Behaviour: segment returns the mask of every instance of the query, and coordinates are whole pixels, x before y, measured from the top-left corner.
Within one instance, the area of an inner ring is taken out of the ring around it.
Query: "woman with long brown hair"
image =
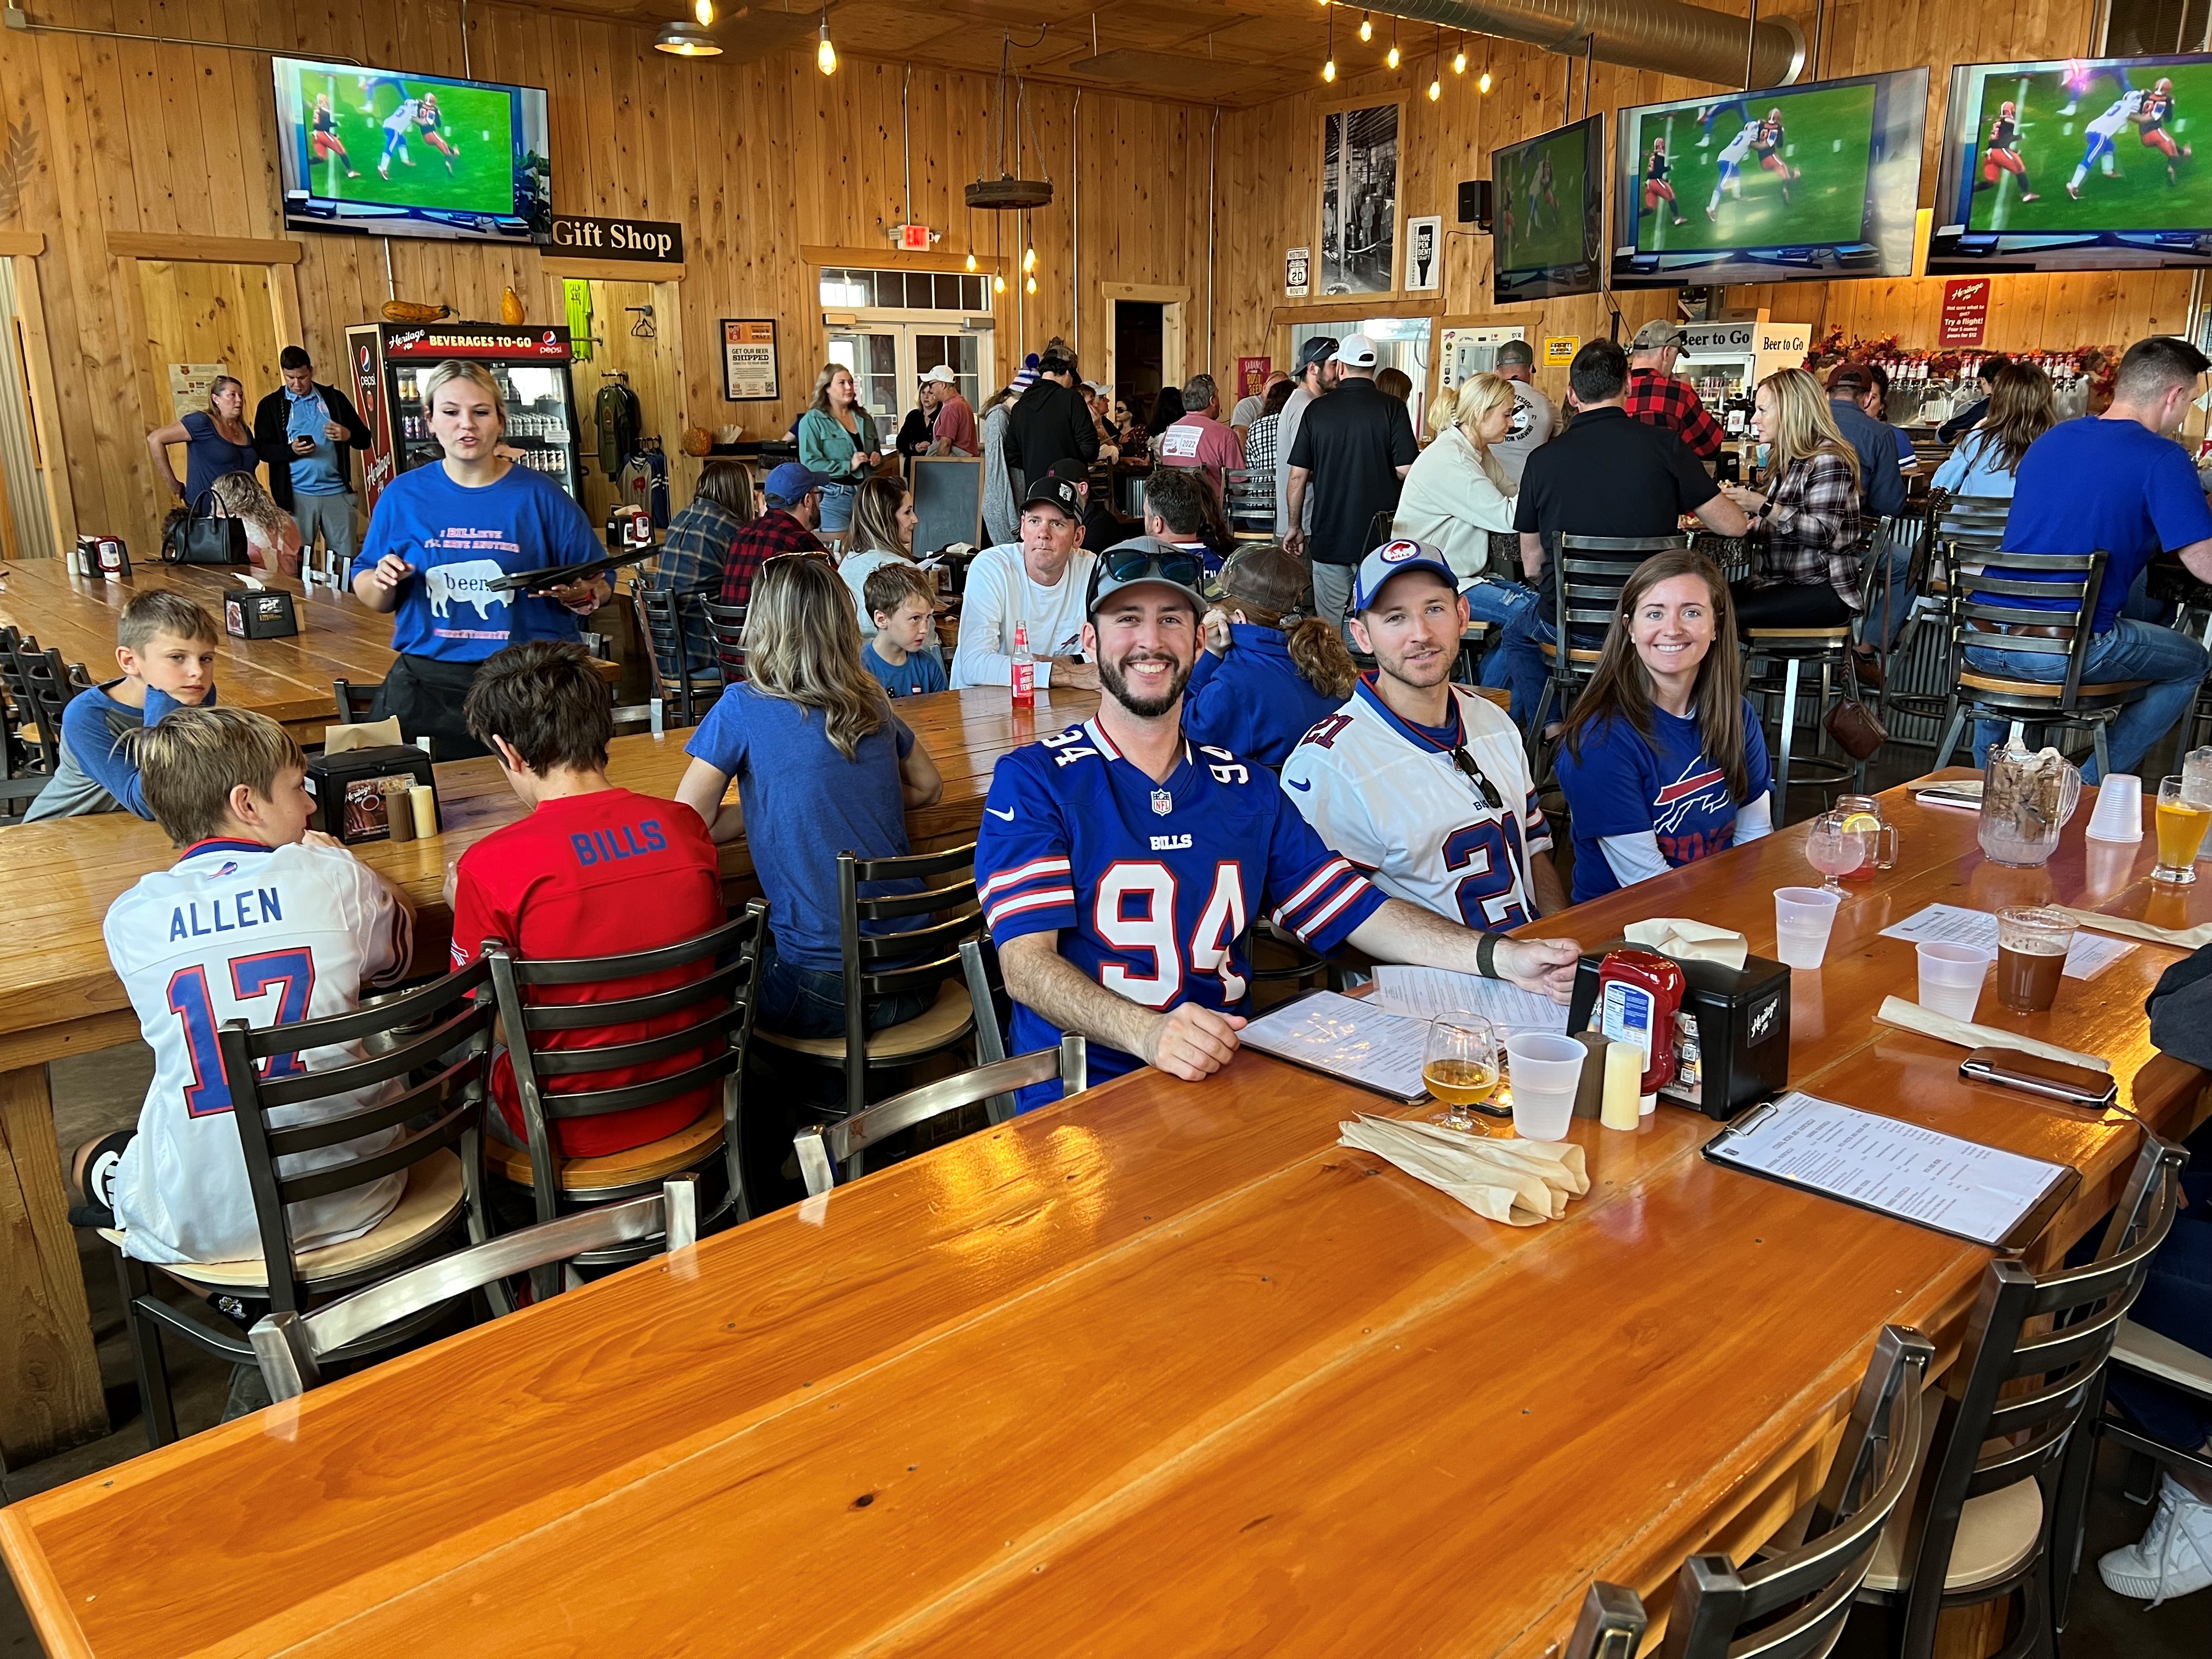
[[[2009,362],[1990,380],[1987,413],[1936,472],[1933,486],[1962,496],[2011,498],[2014,491],[2020,465],[2030,446],[2058,422],[2054,392],[2047,374],[2030,362]]]
[[[1279,769],[1304,733],[1344,702],[1357,680],[1358,668],[1337,629],[1302,608],[1310,581],[1304,564],[1277,544],[1265,543],[1237,553],[1224,564],[1218,578],[1224,599],[1204,619],[1204,647],[1192,671],[1183,704],[1183,732],[1192,741],[1225,748],[1245,760]]]
[[[744,834],[770,911],[774,945],[763,965],[758,1022],[769,1030],[799,1036],[835,1036],[843,1031],[843,992],[836,858],[842,849],[874,859],[909,854],[905,811],[935,802],[943,789],[938,769],[860,661],[860,641],[850,594],[833,568],[818,556],[787,556],[764,562],[752,587],[743,637],[748,678],[729,685],[686,747],[692,758],[676,797],[700,814],[718,844]],[[914,993],[872,1000],[867,1015],[870,1030],[915,1018],[930,996]],[[724,793],[734,780],[739,799],[725,806]]]
[[[1556,763],[1571,811],[1575,846],[1572,898],[1578,903],[1765,835],[1771,829],[1770,766],[1761,727],[1742,690],[1742,660],[1735,637],[1730,592],[1718,568],[1702,555],[1683,551],[1657,554],[1636,568],[1624,587],[1593,678],[1575,704]]]
[[[1804,368],[1778,370],[1758,383],[1753,418],[1758,434],[1769,449],[1764,492],[1728,484],[1723,491],[1768,537],[1764,574],[1736,583],[1733,592],[1736,627],[1823,627],[1846,623],[1863,608],[1862,569],[1866,527],[1861,511],[1860,464],[1856,452],[1838,428],[1820,382]]]

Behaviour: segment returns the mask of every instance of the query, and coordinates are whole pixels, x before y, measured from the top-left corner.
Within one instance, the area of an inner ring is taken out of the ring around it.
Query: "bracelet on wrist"
[[[1494,980],[1504,978],[1495,966],[1495,953],[1504,935],[1495,932],[1484,932],[1479,939],[1476,964],[1478,976]]]

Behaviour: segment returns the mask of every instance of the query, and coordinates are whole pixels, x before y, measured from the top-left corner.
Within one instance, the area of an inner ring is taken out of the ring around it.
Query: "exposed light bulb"
[[[1486,70],[1479,77],[1478,87],[1480,93],[1487,94],[1492,88],[1492,78],[1489,71]]]
[[[820,25],[817,57],[817,67],[824,76],[834,74],[837,66],[836,54],[830,40],[825,15]]]
[[[994,294],[1003,294],[1006,290],[1006,284],[1003,274],[994,274],[993,280],[994,290]]]
[[[975,254],[971,252],[967,254],[965,261],[965,269],[968,273],[975,273],[977,270],[977,261]]]
[[[1364,13],[1359,32],[1359,37],[1363,42],[1371,40],[1373,30],[1370,14]]]
[[[714,18],[714,9],[712,0],[695,0],[692,8],[694,18],[702,27],[712,27]]]
[[[1325,63],[1322,77],[1328,82],[1333,82],[1336,76],[1336,67],[1332,58]]]
[[[1399,67],[1401,58],[1400,49],[1394,44],[1389,49],[1386,57],[1387,66],[1394,70]]]
[[[1022,263],[1022,269],[1026,273],[1033,271],[1036,268],[1036,252],[1032,245],[1025,249]]]
[[[1025,278],[1025,292],[1030,295],[1035,295],[1037,291],[1037,283],[1034,275],[1030,275]]]
[[[1439,100],[1441,94],[1441,85],[1437,79],[1432,78],[1427,90],[1427,95],[1431,101]]]
[[[1463,75],[1468,60],[1465,52],[1463,48],[1456,52],[1452,63],[1455,75]]]

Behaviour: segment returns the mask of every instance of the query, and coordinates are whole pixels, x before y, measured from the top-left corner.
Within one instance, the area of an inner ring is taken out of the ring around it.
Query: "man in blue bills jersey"
[[[1373,958],[1483,973],[1566,1001],[1579,950],[1573,939],[1517,940],[1468,929],[1380,892],[1352,863],[1327,848],[1265,771],[1219,748],[1190,744],[1180,730],[1182,696],[1200,644],[1199,562],[1185,550],[1143,537],[1107,550],[1091,575],[1083,649],[1097,665],[1103,695],[1096,717],[1000,759],[987,800],[975,863],[986,915],[1014,1002],[1012,1051],[1049,1048],[1068,1030],[1089,1038],[1089,1077],[1100,1082],[1146,1064],[1192,1081],[1215,1073],[1234,1058],[1249,988],[1249,926],[1262,914],[1323,953],[1347,943]],[[1023,1092],[1024,1110],[1058,1099],[1060,1085],[1052,1081]]]

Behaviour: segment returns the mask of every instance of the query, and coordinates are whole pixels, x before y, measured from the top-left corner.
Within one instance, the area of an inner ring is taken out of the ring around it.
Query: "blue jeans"
[[[1504,635],[1495,653],[1485,663],[1484,684],[1503,684],[1510,688],[1510,718],[1525,731],[1534,718],[1550,670],[1539,647],[1558,641],[1554,625],[1540,618],[1536,604],[1526,603],[1505,622]],[[1564,720],[1564,709],[1552,709],[1551,719]]]
[[[2190,1207],[2179,1214],[2166,1243],[2160,1247],[2130,1316],[2138,1324],[2203,1352],[2212,1344],[2212,1218],[2205,1207],[2212,1202],[2212,1171],[2185,1171],[2182,1183]],[[2197,1396],[2116,1365],[2109,1370],[2109,1391],[2147,1434],[2168,1444],[2193,1451],[2212,1436],[2212,1407]]]
[[[852,483],[831,483],[821,487],[821,516],[819,528],[824,531],[842,531],[848,527],[857,496],[857,486]]]
[[[1478,582],[1464,593],[1472,618],[1493,624],[1490,646],[1481,660],[1479,684],[1494,689],[1512,686],[1506,647],[1513,625],[1524,613],[1534,614],[1538,596],[1534,589],[1516,583],[1489,580]],[[1534,702],[1523,709],[1520,692],[1515,691],[1510,715],[1517,722],[1524,722],[1533,714]]]
[[[800,1037],[842,1037],[845,1029],[843,976],[841,971],[806,969],[782,960],[771,943],[763,965],[757,1024],[782,1035]],[[871,1033],[916,1018],[936,1000],[934,988],[871,998],[864,1013],[864,1028]]]
[[[1864,579],[1864,592],[1867,621],[1866,642],[1878,646],[1884,653],[1893,647],[1914,604],[1914,595],[1908,580],[1912,550],[1908,544],[1878,539],[1869,559]],[[1887,562],[1889,586],[1887,626],[1883,631],[1882,599],[1880,587],[1884,557]]]
[[[2139,699],[2124,707],[2111,724],[2107,741],[2111,769],[2118,774],[2136,774],[2147,751],[2184,717],[2212,665],[2203,647],[2170,629],[2122,617],[2106,632],[2093,638],[2083,671],[2083,683],[2137,679],[2151,682]],[[1969,647],[1965,654],[1969,665],[1978,672],[2016,678],[2053,682],[2063,678],[2064,660],[2061,656]],[[1973,746],[1978,765],[1990,744],[2003,742],[2008,727],[1999,721],[1977,721]],[[2086,783],[2100,781],[2094,757],[2082,774]]]

